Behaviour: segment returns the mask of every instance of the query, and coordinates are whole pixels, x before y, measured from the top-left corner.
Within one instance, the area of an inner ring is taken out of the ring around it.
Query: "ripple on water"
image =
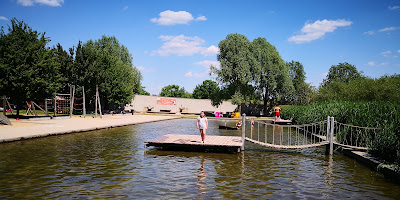
[[[400,195],[400,187],[385,180],[378,174],[350,159],[341,155],[325,156],[323,148],[298,151],[272,151],[247,143],[245,152],[237,154],[228,154],[162,151],[143,147],[144,142],[169,133],[180,134],[198,134],[194,120],[172,120],[97,131],[9,143],[0,145],[0,199],[44,198],[48,199],[71,198],[132,198],[161,199],[194,198],[259,199],[341,199],[345,198],[360,199],[397,199]],[[240,131],[219,130],[216,122],[211,120],[208,135],[240,135]]]

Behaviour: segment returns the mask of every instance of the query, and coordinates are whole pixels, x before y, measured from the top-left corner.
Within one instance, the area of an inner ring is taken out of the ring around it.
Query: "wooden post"
[[[47,99],[45,99],[45,112],[46,116],[49,116],[48,110]]]
[[[57,109],[57,97],[55,94],[54,99],[54,117],[56,117]]]
[[[331,155],[333,155],[333,143],[334,127],[334,117],[331,117],[331,121],[330,124],[331,126],[330,131],[329,144],[330,148],[329,153]]]
[[[95,101],[95,118],[97,118],[97,104],[98,106],[97,102],[98,104],[98,98],[97,100],[98,96],[97,93],[98,95],[98,87],[96,84],[96,88]]]
[[[75,89],[75,85],[71,85],[70,88],[70,117],[72,117],[74,105],[74,99]]]
[[[246,114],[243,114],[242,117],[242,140],[243,144],[241,148],[242,151],[244,151],[245,137],[245,126],[246,118]]]
[[[6,104],[7,104],[6,100],[6,96],[4,95],[2,96],[3,102],[3,115],[6,116],[7,108]]]
[[[324,138],[328,141],[329,141],[330,135],[330,127],[331,129],[330,122],[330,116],[328,116],[327,121],[327,125],[326,129],[327,127],[326,134],[326,138]],[[325,154],[328,155],[330,155],[330,143],[325,146],[326,148]]]
[[[102,118],[102,114],[101,107],[100,99],[98,89],[98,87],[96,87],[97,92],[96,92],[98,96],[97,101],[98,99],[98,106],[99,110],[100,118]]]
[[[34,115],[37,116],[38,116],[37,111],[36,113],[35,105],[33,101],[31,101],[31,106],[33,109]]]
[[[83,102],[83,113],[84,119],[86,117],[86,113],[85,98],[85,93],[84,86],[82,86],[83,100],[82,104]]]

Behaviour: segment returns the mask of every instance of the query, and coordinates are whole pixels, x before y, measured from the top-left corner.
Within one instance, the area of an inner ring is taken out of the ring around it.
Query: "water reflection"
[[[194,120],[172,120],[168,121],[77,134],[4,144],[0,144],[0,199],[81,198],[91,198],[95,199],[116,198],[170,199],[185,198],[191,199],[200,198],[208,199],[219,198],[235,199],[239,198],[280,199],[317,199],[321,198],[336,199],[350,198],[361,199],[371,199],[398,198],[400,194],[400,186],[386,181],[377,173],[342,155],[325,156],[323,148],[310,149],[298,151],[272,151],[250,143],[246,143],[246,151],[236,154],[204,153],[166,151],[143,147],[144,142],[169,133],[182,134],[198,134]],[[239,130],[219,130],[216,122],[211,120],[208,135],[241,135]],[[260,125],[260,137],[265,134],[261,132],[266,127]],[[267,129],[269,137],[274,129]],[[255,133],[259,133],[256,125]]]

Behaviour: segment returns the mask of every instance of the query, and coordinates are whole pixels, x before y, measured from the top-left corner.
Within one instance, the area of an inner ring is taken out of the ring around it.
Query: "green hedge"
[[[307,106],[281,106],[282,110],[282,118],[287,119],[292,119],[295,124],[303,124],[325,120],[327,119],[327,116],[331,116],[335,117],[335,121],[358,126],[369,127],[382,128],[382,131],[379,132],[376,138],[368,142],[370,151],[379,156],[389,161],[393,161],[400,164],[400,102],[388,102],[380,101],[362,102],[340,101],[327,101],[312,104]]]

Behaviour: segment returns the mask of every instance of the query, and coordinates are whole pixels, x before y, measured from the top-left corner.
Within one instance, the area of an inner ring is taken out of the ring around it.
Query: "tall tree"
[[[113,36],[109,37],[103,35],[100,39],[93,41],[94,40],[89,40],[82,45],[79,43],[75,51],[75,57],[72,79],[69,83],[75,83],[78,85],[85,86],[89,98],[90,97],[94,97],[96,85],[99,85],[100,95],[102,100],[105,104],[105,107],[111,108],[116,105],[123,105],[127,103],[130,103],[135,93],[139,91],[142,77],[140,72],[132,63],[132,57],[127,48],[123,45]]]
[[[45,37],[45,33],[40,33],[34,30],[22,21],[13,18],[6,34],[2,27],[0,34],[0,93],[7,96],[20,107],[24,101],[35,100],[42,101],[46,98],[51,97],[58,91],[61,86],[62,76],[59,72],[60,68],[59,62],[57,61],[56,50],[46,47],[50,39]]]
[[[328,73],[326,79],[323,80],[322,86],[328,86],[330,83],[335,82],[340,82],[347,83],[351,81],[362,77],[362,72],[359,72],[355,66],[346,62],[344,63],[339,63],[338,65],[334,65],[330,68]]]
[[[202,83],[202,84],[197,85],[193,91],[193,97],[196,99],[211,99],[220,92],[220,89],[218,85],[215,81],[209,80],[204,80]]]
[[[222,84],[224,91],[225,89],[230,96],[234,97],[232,102],[237,105],[239,105],[244,102],[248,103],[250,99],[254,97],[254,89],[251,83],[254,79],[256,73],[255,73],[253,65],[254,65],[255,61],[254,57],[251,51],[251,43],[246,36],[236,33],[234,34],[229,34],[224,40],[220,41],[219,46],[220,52],[217,56],[217,59],[220,63],[220,68],[213,66],[211,68],[211,72],[217,76],[217,80]]]
[[[288,73],[289,73],[288,68],[283,61],[275,47],[268,42],[265,38],[260,38],[260,37],[253,40],[252,45],[252,52],[256,60],[256,64],[254,65],[256,76],[254,84],[257,89],[257,95],[264,103],[264,113],[268,113],[271,108],[277,103],[289,101],[293,92],[293,87],[292,82],[289,78]]]
[[[309,84],[305,82],[306,77],[303,65],[300,62],[296,61],[292,61],[285,64],[289,67],[289,75],[293,83],[294,89],[295,90],[294,99],[293,99],[295,104],[304,105],[306,105],[312,102],[315,98],[316,92],[315,94],[315,89]]]
[[[174,85],[169,85],[162,88],[161,91],[160,96],[171,97],[182,97],[184,98],[186,94],[184,87],[180,88],[178,85],[172,84]]]

